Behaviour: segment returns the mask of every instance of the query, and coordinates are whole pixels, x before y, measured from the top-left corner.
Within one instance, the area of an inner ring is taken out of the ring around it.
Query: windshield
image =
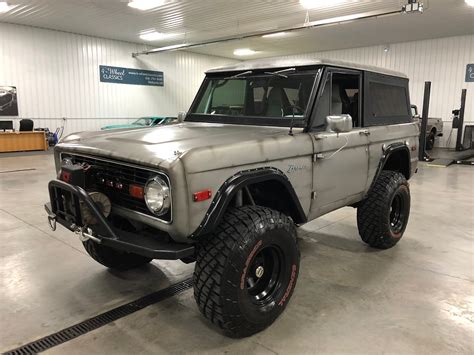
[[[152,123],[153,119],[149,117],[144,117],[137,120],[132,123],[133,125],[150,126]]]
[[[284,125],[289,125],[293,117],[297,127],[297,121],[304,121],[306,112],[317,72],[316,70],[297,71],[293,68],[274,72],[264,72],[258,73],[248,72],[225,76],[206,78],[196,100],[190,110],[189,119],[210,122],[236,123],[253,121],[257,124],[267,122],[276,123],[280,122]]]

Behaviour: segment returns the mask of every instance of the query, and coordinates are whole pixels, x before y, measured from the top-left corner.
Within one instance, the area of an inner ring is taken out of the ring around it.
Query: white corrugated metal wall
[[[0,23],[0,85],[13,85],[18,87],[20,118],[34,118],[36,127],[45,126],[54,129],[61,123],[60,117],[68,118],[66,125],[68,132],[92,129],[114,122],[119,119],[158,114],[173,115],[188,108],[206,69],[232,62],[228,59],[185,52],[173,52],[132,58],[130,53],[143,49],[141,45],[10,24]],[[410,78],[411,100],[421,108],[425,80],[433,81],[430,116],[444,118],[446,136],[439,142],[444,145],[449,135],[452,109],[460,107],[461,88],[467,88],[466,122],[474,122],[474,85],[464,81],[466,65],[474,62],[474,35],[391,44],[387,53],[384,46],[377,46],[295,55],[289,58],[315,57],[336,59],[374,65],[405,72]],[[155,87],[99,83],[99,64],[157,70],[164,71],[165,87]]]
[[[420,113],[423,102],[424,81],[431,81],[432,85],[430,109],[430,117],[442,117],[445,127],[445,136],[438,142],[444,147],[451,131],[451,113],[453,109],[460,107],[461,89],[468,89],[466,105],[465,121],[473,125],[474,117],[474,83],[465,83],[466,64],[474,63],[474,35],[453,37],[377,46],[313,53],[290,56],[285,58],[320,58],[335,59],[384,67],[406,73],[410,79],[410,86],[411,102],[419,107]],[[454,130],[450,146],[454,146],[456,138]],[[388,47],[388,52],[383,51]]]
[[[142,45],[11,24],[0,23],[0,85],[16,86],[18,90],[19,118],[32,118],[35,122],[35,127],[48,127],[53,130],[61,124],[61,118],[66,116],[66,132],[72,132],[97,129],[104,125],[131,118],[149,115],[176,115],[178,111],[188,109],[207,69],[234,62],[235,60],[186,52],[175,52],[132,58],[130,53],[145,49]],[[164,87],[141,86],[106,83],[101,83],[99,79],[99,65],[107,65],[164,71]]]

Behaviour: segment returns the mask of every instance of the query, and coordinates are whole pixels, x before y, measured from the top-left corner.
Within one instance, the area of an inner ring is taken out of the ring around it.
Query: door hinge
[[[321,153],[316,153],[318,154],[314,154],[313,157],[313,162],[317,162],[315,161],[320,160],[324,159],[324,155]]]

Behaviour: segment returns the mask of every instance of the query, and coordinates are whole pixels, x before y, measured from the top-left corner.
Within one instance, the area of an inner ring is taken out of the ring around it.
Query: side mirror
[[[187,113],[184,111],[180,111],[177,116],[177,120],[179,124],[180,123],[184,122]]]
[[[415,116],[414,114],[414,119],[421,119],[421,115],[420,114],[416,114]]]
[[[327,119],[327,129],[329,132],[333,132],[338,134],[341,133],[349,132],[351,131],[353,127],[352,118],[349,114],[343,114],[341,115],[327,116],[326,121]]]

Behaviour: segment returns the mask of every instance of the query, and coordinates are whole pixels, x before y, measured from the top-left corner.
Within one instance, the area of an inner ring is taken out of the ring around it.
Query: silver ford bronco
[[[106,267],[123,270],[149,263],[153,259],[181,260],[187,263],[195,262],[194,281],[194,296],[201,313],[231,337],[245,337],[261,331],[274,322],[288,304],[296,285],[300,264],[300,255],[297,244],[297,227],[320,216],[345,206],[357,207],[357,220],[360,237],[371,247],[384,249],[392,247],[402,238],[409,218],[410,204],[409,180],[416,171],[419,128],[411,114],[407,77],[399,73],[377,68],[330,61],[308,60],[266,60],[241,63],[208,71],[201,87],[187,114],[180,114],[180,124],[149,129],[121,130],[70,134],[54,149],[58,178],[49,183],[50,203],[45,205],[51,227],[55,228],[57,223],[78,234],[91,257]]]

